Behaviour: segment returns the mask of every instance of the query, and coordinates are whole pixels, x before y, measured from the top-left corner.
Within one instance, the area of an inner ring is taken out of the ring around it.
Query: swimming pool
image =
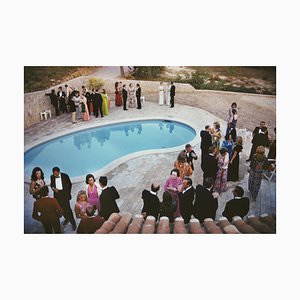
[[[61,171],[66,173],[71,177],[85,176],[86,174],[94,172],[106,166],[116,160],[127,155],[141,151],[150,150],[156,150],[177,147],[185,144],[196,138],[196,132],[192,127],[180,122],[168,120],[141,120],[118,123],[79,131],[59,137],[36,146],[25,152],[24,157],[24,163],[25,179],[29,180],[33,168],[37,166],[41,167],[44,171],[45,179],[48,181],[54,166],[60,167]]]

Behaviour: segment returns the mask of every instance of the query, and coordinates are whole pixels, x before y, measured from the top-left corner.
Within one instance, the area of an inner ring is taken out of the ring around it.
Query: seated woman
[[[90,205],[88,201],[86,191],[82,190],[80,190],[77,195],[77,201],[75,205],[75,212],[76,218],[82,218],[87,216],[86,212],[86,208]]]
[[[174,164],[174,168],[179,170],[180,174],[180,177],[182,181],[185,177],[190,177],[193,173],[193,171],[190,164],[187,162],[186,157],[186,153],[185,151],[181,151],[178,156],[177,159]]]
[[[180,177],[180,173],[178,169],[173,169],[170,174],[170,176],[167,180],[164,186],[164,190],[169,192],[174,200],[176,201],[176,210],[174,213],[174,218],[179,217],[180,215],[179,201],[178,194],[181,191],[182,187],[182,180]]]
[[[105,89],[102,89],[102,91],[101,95],[103,100],[102,105],[102,110],[104,115],[108,115],[109,113],[110,103],[110,99],[109,99]]]

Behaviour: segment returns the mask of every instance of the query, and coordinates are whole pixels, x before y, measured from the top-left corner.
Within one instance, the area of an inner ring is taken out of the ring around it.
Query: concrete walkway
[[[104,79],[121,79],[120,68],[120,66],[102,66],[96,71],[89,75],[89,76],[94,77],[92,76],[99,77],[100,77]],[[126,76],[127,76],[129,72],[129,70],[127,66],[124,66],[125,77]]]
[[[192,124],[197,131],[197,135],[199,138],[199,131],[207,124],[213,124],[214,121],[219,121],[224,132],[226,124],[225,121],[202,109],[189,106],[176,104],[174,109],[171,109],[167,106],[158,106],[158,98],[156,102],[144,102],[142,110],[132,109],[125,111],[119,107],[115,107],[112,100],[110,115],[102,119],[97,119],[92,116],[90,121],[86,122],[81,121],[76,124],[72,125],[70,114],[65,114],[61,116],[52,118],[30,127],[25,130],[25,150],[42,141],[50,139],[59,134],[63,134],[86,128],[105,124],[109,122],[135,118],[153,117],[170,118],[177,118]],[[133,214],[140,213],[142,206],[141,194],[144,189],[149,189],[151,184],[154,180],[160,183],[161,187],[158,198],[162,198],[163,190],[163,186],[167,178],[177,156],[178,152],[169,153],[151,154],[128,160],[112,169],[105,174],[109,180],[109,185],[114,185],[119,192],[120,198],[117,202],[121,212],[129,212]],[[250,197],[247,191],[248,173],[248,165],[245,161],[250,150],[251,142],[246,130],[240,128],[238,132],[244,139],[244,149],[240,156],[240,182],[229,182],[227,191],[221,194],[219,200],[219,207],[217,213],[217,218],[220,217],[228,200],[232,199],[232,187],[237,184],[241,185],[246,192],[246,196]],[[257,215],[261,213],[267,213],[271,214],[276,212],[276,186],[275,177],[271,183],[263,179],[261,190],[256,201],[251,200],[251,208],[249,213]],[[29,184],[24,183],[24,231],[27,233],[43,233],[42,225],[31,218],[33,203],[33,199],[29,193]],[[195,186],[202,182],[202,171],[200,167],[200,160],[195,161],[195,171],[192,178]],[[81,182],[73,184],[72,193],[71,207],[74,208],[76,196],[78,191],[85,188],[85,182]],[[62,229],[66,233],[73,233],[70,223]],[[200,157],[199,141],[200,143],[200,137],[197,143],[193,145],[196,152]],[[49,178],[45,178],[48,185],[49,183]],[[68,173],[66,169],[61,171]]]

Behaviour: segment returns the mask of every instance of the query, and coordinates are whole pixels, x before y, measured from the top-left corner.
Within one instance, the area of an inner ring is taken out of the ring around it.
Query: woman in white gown
[[[169,81],[168,84],[166,88],[166,97],[165,95],[166,101],[166,105],[168,105],[169,107],[170,103],[170,93],[171,85]]]
[[[160,82],[159,91],[159,105],[164,105],[164,89],[163,82]]]

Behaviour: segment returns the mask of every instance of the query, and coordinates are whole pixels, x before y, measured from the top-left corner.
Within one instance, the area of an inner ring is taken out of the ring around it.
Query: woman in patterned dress
[[[220,147],[221,131],[219,122],[214,122],[213,127],[211,132],[212,138],[212,142],[213,142],[212,146],[216,149],[216,156],[219,152]]]
[[[268,161],[265,155],[265,148],[262,146],[258,146],[256,150],[256,154],[253,157],[250,163],[250,172],[248,182],[248,189],[250,192],[255,201],[260,188],[264,169],[267,169],[269,165]]]
[[[218,169],[215,182],[214,184],[213,191],[216,192],[220,193],[226,191],[227,186],[228,166],[229,160],[229,156],[228,152],[226,148],[221,148],[220,152],[217,157],[218,163]]]
[[[129,107],[130,108],[135,108],[136,104],[135,97],[135,90],[133,86],[132,87],[132,83],[130,83],[129,86],[128,91]]]
[[[179,170],[180,174],[180,177],[183,181],[185,177],[190,177],[193,173],[193,171],[190,165],[186,160],[186,154],[185,150],[184,150],[180,152],[177,158],[177,159],[174,164],[174,168]]]
[[[119,82],[115,82],[115,106],[122,106],[122,97],[120,87]]]

